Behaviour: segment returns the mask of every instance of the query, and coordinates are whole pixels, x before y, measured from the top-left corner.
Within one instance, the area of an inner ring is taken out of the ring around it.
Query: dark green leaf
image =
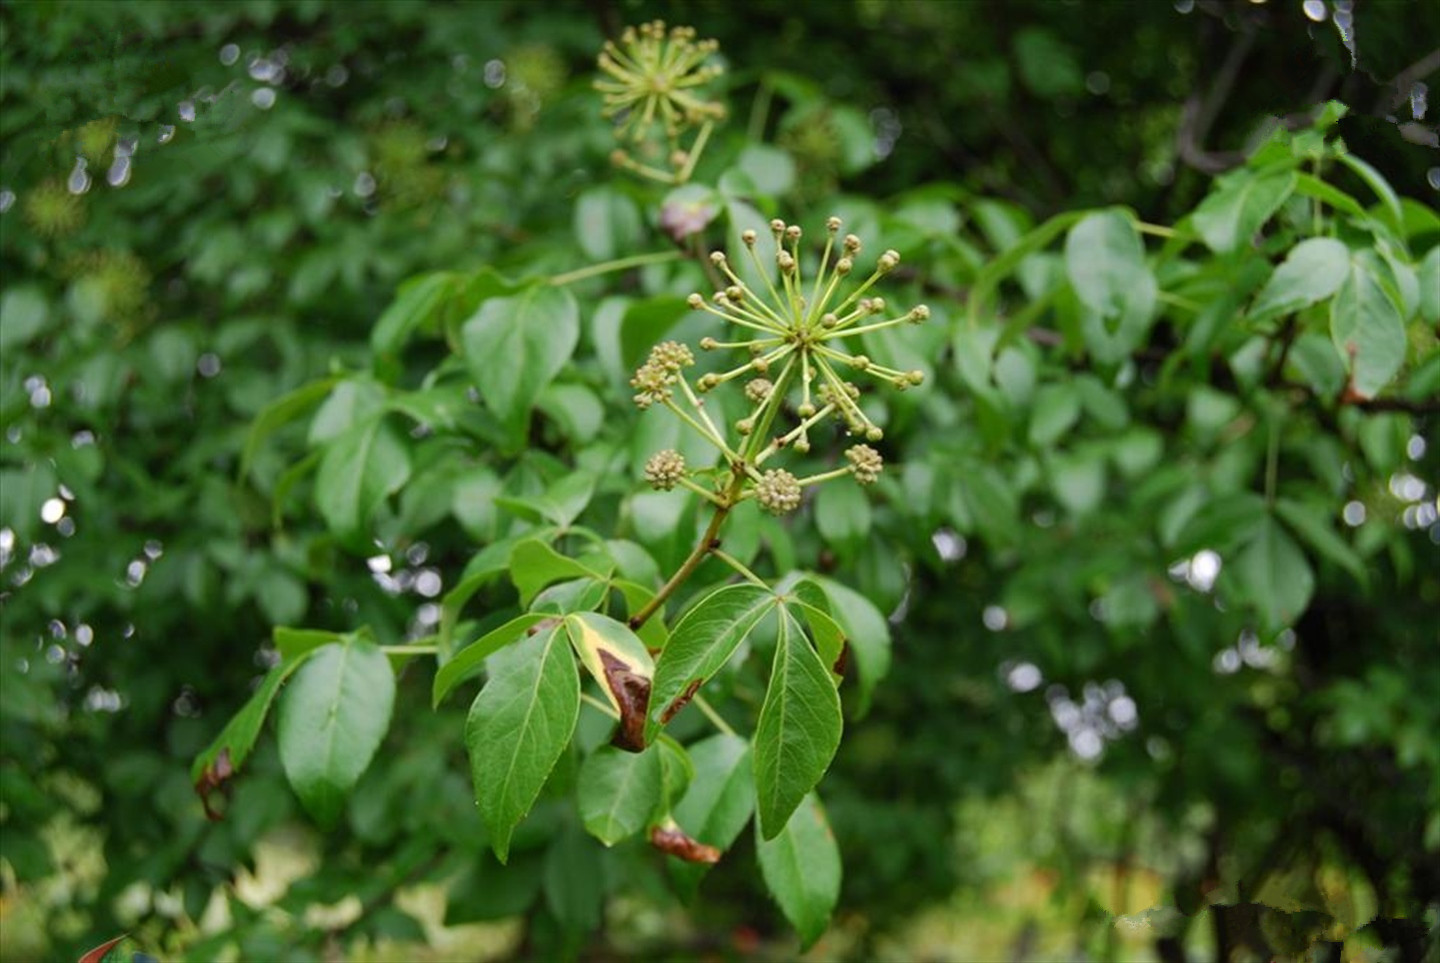
[[[586,759],[580,770],[577,789],[580,814],[586,829],[608,847],[644,829],[661,800],[662,778],[661,747],[652,745],[638,753],[623,751],[611,746],[601,746]]]
[[[838,900],[842,871],[839,851],[824,811],[815,795],[810,793],[794,812],[780,833],[768,840],[757,832],[757,856],[766,886],[801,939],[803,949],[807,949],[817,941],[829,925],[829,918]]]
[[[495,652],[517,640],[536,626],[552,619],[544,614],[526,614],[510,620],[465,647],[437,670],[432,686],[432,705],[437,706],[460,683],[478,674],[486,659]]]
[[[477,313],[462,326],[462,338],[465,357],[471,376],[488,408],[517,435],[524,428],[538,398],[570,358],[578,342],[580,329],[578,308],[572,296],[564,290],[537,284],[515,296],[486,299]]]
[[[409,478],[411,470],[410,452],[401,435],[382,418],[377,417],[353,427],[330,443],[320,461],[315,484],[315,498],[321,514],[330,528],[343,539],[357,541],[362,538],[376,509]]]
[[[1304,555],[1278,522],[1266,515],[1256,526],[1252,538],[1235,563],[1235,573],[1240,589],[1259,611],[1264,626],[1272,631],[1291,625],[1300,617],[1310,600],[1314,587],[1313,573]]]

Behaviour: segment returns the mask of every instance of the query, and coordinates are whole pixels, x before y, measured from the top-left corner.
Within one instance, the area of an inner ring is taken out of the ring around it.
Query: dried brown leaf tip
[[[667,820],[664,824],[653,827],[650,832],[650,842],[656,849],[687,862],[701,864],[717,864],[722,856],[720,849],[699,842],[687,834],[672,820]]]
[[[229,747],[221,749],[212,762],[203,768],[194,785],[194,789],[203,805],[206,817],[211,821],[220,821],[224,816],[224,809],[214,805],[217,796],[228,798],[229,790],[229,781],[235,772],[231,762]]]

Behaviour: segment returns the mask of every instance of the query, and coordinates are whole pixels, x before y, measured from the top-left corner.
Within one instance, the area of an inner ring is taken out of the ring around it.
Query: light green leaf
[[[814,513],[817,528],[829,544],[848,557],[861,545],[868,534],[872,523],[871,505],[866,493],[859,485],[840,479],[838,483],[821,486],[815,500]]]
[[[606,261],[633,251],[641,235],[643,223],[639,209],[633,200],[611,186],[599,186],[587,190],[575,201],[573,226],[576,238],[586,256],[595,261]]]
[[[1267,515],[1256,526],[1252,539],[1236,561],[1235,572],[1241,589],[1257,608],[1264,626],[1270,630],[1278,630],[1294,623],[1304,611],[1310,600],[1314,587],[1313,573],[1303,553],[1277,521]]]
[[[809,949],[825,931],[839,895],[842,871],[839,850],[822,806],[814,794],[809,794],[794,812],[780,833],[768,840],[757,832],[757,855],[763,879],[785,916],[800,936],[803,949]]]
[[[1042,386],[1035,395],[1029,428],[1029,441],[1032,446],[1043,448],[1051,446],[1069,431],[1080,416],[1080,395],[1074,383],[1067,381]]]
[[[1357,174],[1377,196],[1391,226],[1398,229],[1403,225],[1404,217],[1399,198],[1393,188],[1382,174],[1367,162],[1350,153],[1341,153],[1338,158],[1339,162]]]
[[[603,574],[592,570],[579,562],[557,552],[546,543],[538,539],[527,539],[516,544],[510,554],[509,563],[511,578],[519,593],[521,604],[527,608],[540,589],[554,582],[566,579],[582,578],[603,579]]]
[[[820,586],[829,601],[829,612],[844,633],[858,672],[857,715],[862,715],[867,711],[874,688],[889,672],[892,660],[892,641],[888,623],[879,609],[862,594],[838,582],[816,576],[806,577]]]
[[[438,314],[446,299],[451,296],[458,277],[451,272],[436,272],[412,278],[400,285],[395,299],[381,315],[372,330],[370,340],[372,349],[379,354],[391,354],[402,348],[415,331],[429,324]]]
[[[538,398],[571,357],[578,342],[580,329],[578,309],[573,297],[565,290],[537,284],[514,296],[491,298],[482,303],[477,313],[462,325],[462,342],[469,371],[487,407],[520,437]]]
[[[307,811],[323,826],[332,826],[342,812],[344,801],[370,763],[388,729],[395,695],[395,678],[388,660],[375,644],[353,639],[315,649],[283,695],[279,706],[278,739],[281,759],[287,778]]]
[[[436,707],[460,683],[478,674],[486,658],[520,638],[536,626],[546,622],[557,622],[552,617],[541,614],[525,614],[506,622],[460,650],[455,656],[441,666],[437,671],[432,684],[432,705]]]
[[[585,760],[580,769],[577,789],[579,810],[586,829],[608,847],[642,830],[661,801],[662,779],[661,747],[653,745],[638,753],[623,751],[612,746],[601,746]]]
[[[571,739],[579,714],[580,679],[564,634],[556,623],[500,652],[492,663],[489,680],[472,704],[467,721],[465,738],[480,815],[490,835],[492,847],[502,863],[508,859],[512,831],[532,807],[550,773]]]
[[[0,298],[0,352],[25,345],[46,329],[49,319],[49,305],[40,289],[33,285],[9,287]]]
[[[1252,320],[1261,320],[1276,315],[1289,314],[1330,297],[1340,288],[1349,266],[1350,250],[1341,242],[1332,238],[1317,237],[1304,240],[1291,249],[1284,262],[1275,270],[1256,299],[1250,313]]]
[[[571,821],[567,820],[560,834],[547,848],[544,859],[543,882],[546,905],[565,931],[575,937],[591,933],[602,924],[605,894],[602,850]]]
[[[743,149],[737,161],[737,167],[749,175],[759,193],[777,197],[789,190],[795,180],[796,164],[789,154],[777,148],[758,143],[751,143]]]
[[[647,738],[651,737],[686,704],[697,689],[721,669],[764,615],[777,604],[777,597],[765,587],[743,584],[723,587],[703,599],[688,611],[674,626],[669,639],[656,664],[648,711]]]
[[[751,817],[754,807],[754,785],[749,743],[734,734],[719,733],[689,746],[689,753],[695,767],[695,776],[683,798],[674,806],[673,817],[686,833],[699,842],[724,851],[729,849]],[[692,896],[699,881],[709,870],[708,865],[671,860],[669,864],[670,871],[681,890]]]
[[[781,832],[793,812],[826,771],[838,746],[843,726],[840,701],[829,672],[788,611],[782,610],[770,680],[754,734],[754,762],[757,808],[762,838],[772,839]]]
[[[342,641],[344,637],[341,633],[325,630],[294,628],[277,625],[272,630],[272,640],[283,661],[295,660],[317,648],[332,643]]]
[[[381,386],[370,380],[359,378],[349,378],[333,382],[334,387],[316,413],[310,425],[308,439],[311,447],[317,447],[336,438],[351,428],[363,422],[370,420],[384,409],[386,401],[386,392]]]
[[[1420,314],[1429,323],[1433,325],[1440,324],[1440,245],[1431,248],[1422,261],[1419,268]]]
[[[1368,263],[1362,259],[1354,258],[1331,305],[1331,338],[1350,371],[1352,389],[1363,398],[1373,397],[1391,381],[1403,364],[1406,348],[1404,323],[1399,310]]]
[[[607,697],[621,719],[614,745],[633,752],[640,752],[647,743],[646,714],[655,667],[651,656],[643,643],[629,627],[607,616],[592,612],[577,612],[566,617],[565,624],[572,644],[585,666]]]
[[[315,501],[328,526],[344,540],[360,540],[377,508],[406,482],[411,472],[410,452],[401,435],[382,418],[378,417],[353,427],[331,442],[321,458],[315,482]]]
[[[1117,209],[1090,214],[1072,228],[1067,236],[1065,248],[1066,271],[1082,308],[1082,330],[1088,349],[1099,360],[1106,363],[1121,360],[1141,343],[1155,315],[1159,287],[1145,261],[1144,247],[1131,219]]]
[[[1192,217],[1193,226],[1207,245],[1217,253],[1229,253],[1244,244],[1248,244],[1296,187],[1296,173],[1288,167],[1265,171],[1240,170],[1221,177],[1212,191],[1196,209]]]

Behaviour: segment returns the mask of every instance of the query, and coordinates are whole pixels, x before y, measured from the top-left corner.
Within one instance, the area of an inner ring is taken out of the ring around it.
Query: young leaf
[[[538,284],[513,296],[487,299],[461,329],[464,354],[473,379],[487,406],[518,435],[529,417],[540,394],[570,358],[578,342],[580,330],[578,307],[568,291]]]
[[[1390,382],[1403,363],[1407,344],[1403,319],[1396,305],[1366,262],[1356,257],[1352,262],[1331,305],[1331,337],[1350,370],[1353,390],[1363,398],[1373,397]]]
[[[581,612],[566,616],[565,623],[572,645],[619,715],[620,722],[614,745],[637,753],[646,746],[645,720],[655,665],[643,642],[626,626],[604,615],[592,612]]]
[[[493,849],[502,863],[507,860],[513,829],[530,810],[574,731],[579,712],[580,678],[558,622],[506,649],[492,664],[490,679],[471,705],[465,735],[479,812],[490,834]]]
[[[601,746],[585,760],[580,769],[577,792],[580,813],[586,829],[608,847],[643,829],[661,800],[663,782],[661,748],[656,744],[638,753],[626,752],[611,746]]]
[[[333,825],[341,812],[346,798],[368,766],[388,728],[395,694],[395,678],[388,660],[375,644],[353,638],[315,649],[284,694],[279,707],[278,737],[281,760],[288,779],[307,811],[323,826]]]
[[[766,588],[747,584],[723,587],[703,599],[685,614],[674,627],[656,666],[650,698],[646,731],[649,739],[681,709],[704,683],[720,670],[759,621],[777,602],[776,596]]]
[[[411,470],[409,449],[398,432],[381,417],[374,417],[349,429],[330,443],[321,459],[315,483],[315,498],[320,511],[330,529],[342,538],[351,541],[361,539],[373,513],[388,496],[399,489],[409,477]]]
[[[757,854],[763,879],[785,916],[800,936],[804,950],[816,942],[828,926],[830,916],[838,899],[842,871],[839,851],[820,802],[814,794],[808,794],[780,832],[768,840],[757,833]]]
[[[754,735],[754,771],[758,817],[762,838],[772,839],[781,832],[794,810],[825,773],[839,744],[843,724],[839,697],[829,672],[788,611],[782,609],[770,681]]]
[[[246,703],[228,722],[207,748],[196,757],[191,768],[191,781],[204,806],[207,817],[213,820],[221,818],[221,812],[211,806],[213,792],[238,773],[253,748],[274,700],[282,685],[313,653],[312,648],[270,669],[260,686]]]
[[[486,658],[495,652],[515,641],[539,624],[555,620],[543,614],[524,614],[503,624],[462,649],[451,659],[437,670],[432,686],[432,705],[436,707],[459,683],[478,674]]]
[[[1314,588],[1314,577],[1308,561],[1293,540],[1274,518],[1267,516],[1257,524],[1253,537],[1236,562],[1236,574],[1242,589],[1255,605],[1266,629],[1277,630],[1293,623],[1302,614],[1309,602]]]

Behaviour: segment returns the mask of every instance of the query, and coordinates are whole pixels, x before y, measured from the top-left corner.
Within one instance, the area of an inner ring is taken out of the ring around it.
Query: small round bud
[[[781,271],[786,273],[790,273],[794,271],[796,267],[795,258],[787,251],[781,250],[777,255],[777,263]]]
[[[745,396],[751,403],[758,404],[766,399],[773,390],[773,383],[766,378],[757,378],[748,382],[745,387]]]
[[[857,482],[862,485],[869,485],[877,480],[883,468],[883,458],[876,450],[865,444],[857,444],[846,450],[845,455],[850,464],[850,468]]]
[[[843,246],[844,250],[849,256],[859,252],[862,246],[860,239],[855,234],[847,234],[843,240]]]
[[[703,375],[698,381],[697,386],[698,390],[702,392],[708,392],[720,384],[718,375],[711,373]]]
[[[806,402],[797,407],[797,414],[802,418],[810,418],[815,414],[816,410],[813,404]]]
[[[787,240],[793,243],[798,243],[802,236],[802,229],[797,225],[788,225],[785,230],[785,236]]]
[[[808,453],[811,449],[811,445],[807,438],[801,437],[795,441],[793,447],[796,452],[802,454]]]
[[[916,369],[908,372],[905,376],[906,380],[912,385],[917,386],[923,383],[925,376],[923,371]]]
[[[758,237],[756,232],[752,229],[747,229],[741,233],[741,240],[748,246],[753,247],[756,242]]]
[[[837,275],[844,276],[849,274],[853,267],[853,261],[848,257],[843,257],[836,261],[834,270]]]
[[[883,273],[887,273],[893,270],[899,263],[899,257],[898,253],[892,250],[887,250],[881,255],[877,261],[877,270]]]
[[[609,158],[612,165],[617,166],[625,166],[629,161],[629,156],[625,150],[617,148],[610,153]]]
[[[755,485],[756,498],[763,510],[775,515],[782,515],[793,511],[800,506],[802,493],[798,480],[793,474],[782,469],[766,471]]]
[[[751,434],[754,428],[754,420],[749,418],[737,421],[735,426],[737,431],[743,436],[747,436]]]
[[[869,302],[868,313],[878,313],[882,312],[886,309],[887,303],[883,297],[878,297],[871,298]]]
[[[727,299],[732,302],[739,302],[743,300],[744,296],[744,289],[737,285],[731,285],[726,288],[724,292]]]
[[[702,309],[704,305],[704,298],[698,293],[692,293],[687,298],[687,303],[690,308],[696,310]]]
[[[870,367],[872,361],[865,355],[856,355],[851,360],[851,366],[857,370],[864,371]]]
[[[724,264],[726,260],[726,256],[723,252],[715,251],[710,254],[710,261],[717,266]]]
[[[693,355],[688,347],[680,342],[672,341],[664,341],[652,348],[649,358],[649,363],[657,366],[669,373],[678,372],[681,368],[693,365],[694,361]]]
[[[708,351],[713,350],[718,346],[718,342],[712,337],[707,336],[701,339],[699,345],[702,350]]]
[[[828,329],[835,327],[839,320],[836,314],[832,312],[828,312],[822,316],[821,321],[822,326]]]
[[[827,231],[832,234],[837,233],[843,223],[840,218],[832,215],[827,219],[826,224]]]
[[[913,323],[920,323],[929,319],[930,315],[930,310],[927,305],[922,304],[914,307],[909,314],[909,320]]]
[[[771,220],[770,225],[771,230],[775,233],[778,238],[785,231],[786,226],[783,220],[777,218]]]
[[[681,168],[685,166],[688,161],[688,154],[682,150],[676,150],[670,154],[669,160],[671,167]]]
[[[865,436],[869,441],[876,442],[880,441],[884,435],[883,431],[878,427],[872,426],[865,431]]]
[[[673,377],[665,368],[651,360],[642,365],[636,371],[630,382],[631,386],[637,390],[634,401],[638,408],[646,409],[656,402],[662,402],[670,397]]]
[[[761,374],[767,373],[769,369],[769,363],[764,357],[757,357],[751,362],[750,366],[757,372]]]
[[[653,488],[662,491],[670,491],[686,475],[685,457],[673,449],[664,449],[652,455],[645,465],[644,472],[645,478]]]

